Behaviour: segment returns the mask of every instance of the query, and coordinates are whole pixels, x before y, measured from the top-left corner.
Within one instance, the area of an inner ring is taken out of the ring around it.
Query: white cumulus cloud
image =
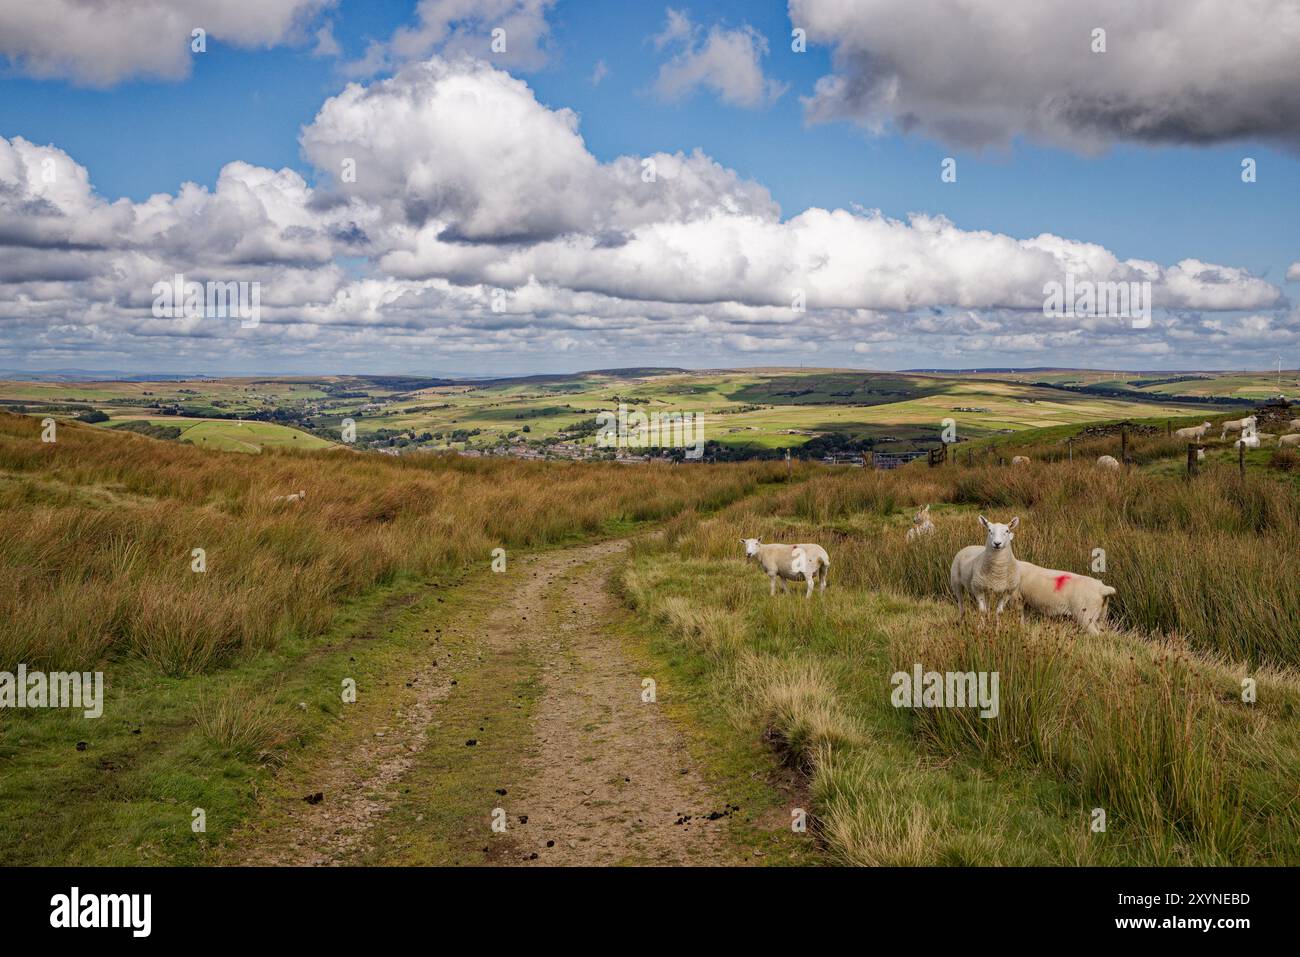
[[[1008,0],[977,4],[955,0],[789,0],[790,22],[806,30],[809,41],[832,47],[835,71],[820,80],[804,106],[812,121],[852,120],[874,130],[914,131],[957,146],[1006,145],[1019,135],[1087,153],[1121,142],[1152,144],[1204,144],[1256,137],[1300,147],[1300,6],[1292,0],[1255,0],[1246,8],[1234,0],[1091,0]],[[1104,31],[1105,52],[1094,52],[1096,30]]]
[[[766,39],[748,24],[730,29],[715,23],[707,29],[697,25],[683,12],[669,8],[664,30],[653,39],[658,49],[672,51],[673,57],[661,65],[655,86],[657,93],[666,100],[679,100],[702,88],[712,90],[724,103],[747,108],[761,107],[780,97],[787,86],[764,75],[761,59],[769,53]]]
[[[209,39],[252,49],[306,41],[310,22],[335,0],[131,0],[127,2],[88,2],[84,0],[5,0],[0,3],[0,55],[21,72],[40,78],[65,78],[86,86],[107,87],[129,78],[144,77],[174,80],[189,76],[192,62],[191,40],[194,29],[203,29]]]

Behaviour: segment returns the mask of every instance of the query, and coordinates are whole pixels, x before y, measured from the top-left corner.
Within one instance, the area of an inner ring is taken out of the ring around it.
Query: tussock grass
[[[275,700],[260,689],[236,685],[217,695],[201,693],[194,708],[195,722],[205,739],[220,751],[248,759],[264,759],[293,738],[292,723],[284,707],[276,704]]]
[[[1092,466],[1036,463],[1024,468],[909,468],[890,473],[838,470],[709,515],[682,515],[640,548],[623,576],[627,600],[662,622],[740,730],[766,738],[782,757],[807,773],[819,833],[836,859],[853,864],[1300,864],[1300,672],[1300,590],[1293,563],[1300,543],[1300,504],[1286,480],[1209,470],[1192,481],[1142,472],[1098,473]],[[947,584],[949,563],[958,548],[983,541],[975,516],[980,510],[996,521],[1021,515],[1015,553],[1040,564],[1094,574],[1119,588],[1110,616],[1120,629],[1092,638],[1067,623],[1009,616],[996,627],[973,616],[959,625]],[[974,709],[894,709],[889,676],[916,663],[927,671],[996,672],[1000,675],[1000,716],[983,720]],[[795,594],[768,598],[766,578],[742,560],[739,538],[759,535],[766,541],[819,541],[831,553],[830,589],[810,602]],[[903,538],[915,506],[931,501],[936,533],[909,546]],[[1095,807],[1106,811],[1106,833],[1088,827]],[[1258,701],[1242,701],[1244,678],[1258,683]],[[1091,571],[1094,548],[1105,549],[1106,572]]]
[[[981,509],[995,522],[1019,514],[1022,521],[1015,543],[1016,556],[1040,565],[1096,575],[1119,589],[1111,604],[1111,616],[1133,628],[1186,636],[1195,648],[1251,663],[1299,665],[1300,577],[1294,573],[1300,549],[1300,497],[1291,483],[1252,475],[1244,483],[1233,469],[1212,469],[1191,481],[1138,472],[1108,473],[1078,462],[1020,467],[910,467],[891,472],[844,471],[820,477],[772,497],[768,510],[746,512],[741,528],[768,541],[795,540],[794,527],[815,527],[832,556],[831,581],[896,590],[918,597],[946,596],[949,561],[960,547],[983,541],[975,516]],[[933,502],[934,536],[907,547],[902,539],[915,506]],[[716,527],[695,534],[708,555],[734,554],[727,539],[737,530]],[[1092,571],[1095,549],[1105,552],[1105,572]],[[831,548],[841,542],[855,546],[848,550]]]
[[[538,547],[692,509],[717,507],[786,477],[781,466],[752,464],[631,468],[610,463],[536,463],[430,455],[397,459],[340,449],[307,453],[266,450],[259,456],[231,456],[62,422],[56,443],[41,443],[39,420],[0,413],[0,496],[7,518],[0,530],[0,667],[84,668],[108,656],[127,655],[148,661],[165,675],[184,676],[210,671],[295,637],[316,636],[327,627],[340,601],[403,575],[437,576],[479,561],[487,569],[492,549]],[[308,492],[302,503],[275,503],[274,497],[302,489]],[[191,571],[193,549],[205,550],[206,572]]]

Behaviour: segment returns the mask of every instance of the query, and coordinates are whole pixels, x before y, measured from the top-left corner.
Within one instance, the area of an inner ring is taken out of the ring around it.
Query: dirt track
[[[707,789],[679,731],[654,703],[642,702],[642,677],[622,649],[614,625],[624,613],[606,586],[610,565],[627,545],[624,539],[521,558],[518,569],[472,599],[459,619],[473,651],[454,663],[444,657],[415,676],[402,676],[411,691],[378,729],[372,722],[317,746],[308,760],[283,772],[279,797],[265,798],[267,814],[240,829],[233,841],[227,863],[324,865],[367,861],[393,807],[439,735],[454,735],[453,722],[440,720],[456,700],[452,665],[490,668],[494,657],[525,651],[542,686],[530,716],[530,740],[512,742],[519,759],[506,776],[511,782],[507,834],[492,834],[486,813],[481,818],[487,862],[500,865],[717,864],[734,862],[725,837],[727,804]],[[327,796],[315,804],[295,796],[318,793]]]

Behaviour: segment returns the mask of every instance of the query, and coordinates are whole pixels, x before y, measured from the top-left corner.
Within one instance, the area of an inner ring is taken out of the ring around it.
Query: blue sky
[[[697,150],[769,191],[787,221],[810,207],[878,210],[893,219],[920,212],[945,217],[962,231],[990,231],[1023,241],[1044,233],[1104,247],[1117,258],[1170,265],[1188,259],[1240,268],[1279,287],[1281,316],[1300,287],[1284,277],[1300,256],[1296,225],[1300,211],[1300,155],[1276,130],[1204,143],[1154,143],[1103,136],[1062,147],[1026,130],[1010,129],[1005,142],[984,145],[952,142],[923,128],[904,134],[895,122],[876,133],[850,120],[811,123],[804,99],[854,51],[815,41],[801,54],[790,51],[791,11],[782,3],[695,2],[679,6],[698,30],[751,28],[769,47],[757,60],[765,78],[785,89],[775,100],[750,109],[730,104],[706,85],[676,100],[660,95],[655,80],[673,50],[653,42],[667,22],[668,6],[561,0],[545,8],[544,63],[506,70],[529,86],[542,108],[575,110],[586,149],[602,164],[624,157]],[[291,167],[317,188],[326,184],[300,145],[300,132],[343,85],[370,42],[385,43],[397,29],[417,21],[412,2],[341,3],[312,12],[301,35],[251,49],[210,38],[207,52],[192,57],[192,73],[180,79],[143,76],[92,88],[72,77],[35,76],[12,51],[0,80],[0,136],[55,146],[87,170],[95,193],[106,203],[124,197],[139,204],[155,193],[174,194],[186,180],[215,191],[221,169],[235,160],[272,170]],[[328,22],[340,54],[315,55],[310,32]],[[279,364],[273,342],[240,360],[266,370]],[[957,160],[957,182],[940,182],[940,162],[949,155]],[[1241,158],[1257,160],[1257,182],[1241,182]],[[395,71],[399,66],[357,80],[369,86]],[[607,70],[598,84],[592,81],[598,61]],[[527,369],[531,362],[515,357],[505,364]],[[898,354],[896,363],[911,364],[918,356]]]

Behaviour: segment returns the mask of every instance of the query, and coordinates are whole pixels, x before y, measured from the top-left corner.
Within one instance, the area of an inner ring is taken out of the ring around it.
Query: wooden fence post
[[[1073,445],[1074,437],[1072,436],[1067,439],[1068,455],[1069,456],[1068,461],[1072,464],[1073,458]]]
[[[1240,476],[1244,479],[1246,473],[1245,458],[1245,448],[1244,441],[1239,440],[1238,448],[1239,454],[1239,470]]]
[[[1122,442],[1121,451],[1121,464],[1128,465],[1128,442],[1127,423],[1121,425],[1121,438]]]
[[[1193,443],[1189,443],[1187,447],[1187,462],[1186,466],[1188,478],[1195,476],[1198,470],[1197,461],[1197,446]]]

